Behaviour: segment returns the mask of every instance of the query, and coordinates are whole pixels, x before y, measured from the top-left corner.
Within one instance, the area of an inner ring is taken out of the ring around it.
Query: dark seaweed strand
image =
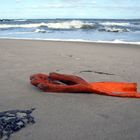
[[[36,109],[34,108],[32,108],[28,110],[11,110],[3,112],[0,112],[0,139],[5,140],[9,140],[12,133],[16,132],[23,128],[24,127],[28,124],[30,123],[31,124],[35,123],[34,117],[30,114]]]
[[[79,73],[88,72],[93,72],[99,74],[110,75],[114,75],[116,74],[104,72],[98,71],[86,70],[82,70],[84,71],[80,71]]]

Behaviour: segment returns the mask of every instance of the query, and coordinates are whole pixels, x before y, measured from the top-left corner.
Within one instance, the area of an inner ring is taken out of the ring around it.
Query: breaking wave
[[[43,29],[37,29],[33,32],[40,33],[46,33],[47,31]]]
[[[99,24],[102,24],[100,25],[109,26],[129,26],[131,24],[127,22],[104,22]]]
[[[95,24],[93,23],[85,23],[81,21],[78,21],[74,20],[69,22],[53,23],[48,23],[47,26],[48,28],[53,29],[81,29],[90,28],[94,28],[95,26]]]
[[[55,19],[53,20],[45,20],[41,19],[37,20],[38,19],[33,20],[21,19],[16,19],[12,20],[2,20],[0,23],[0,31],[5,32],[9,30],[13,30],[14,32],[21,31],[21,32],[23,31],[39,33],[47,33],[51,31],[51,32],[56,30],[59,31],[63,30],[64,31],[77,30],[88,31],[86,30],[93,32],[93,31],[102,32],[133,32],[140,31],[140,27],[139,25],[140,21],[138,20],[134,21],[124,20],[104,20],[84,19],[82,20],[78,19],[68,20],[64,19],[60,20]]]
[[[24,24],[0,24],[0,28],[33,28],[42,27],[46,27],[50,29],[88,29],[95,28],[95,24],[93,23],[88,23],[76,20],[72,20],[74,21],[57,22],[53,23],[40,23]]]
[[[32,24],[0,24],[0,28],[35,28],[46,24],[44,23],[34,23]]]

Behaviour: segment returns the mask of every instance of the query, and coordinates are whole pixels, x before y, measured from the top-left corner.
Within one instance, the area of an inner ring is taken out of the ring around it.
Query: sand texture
[[[29,80],[29,76],[35,73],[42,73],[57,72],[69,74],[74,74],[82,77],[89,81],[113,81],[138,82],[138,89],[140,92],[140,46],[138,45],[115,44],[74,42],[52,41],[14,40],[2,39],[0,41],[0,111],[3,111],[17,109],[25,109],[36,108],[32,115],[35,117],[36,123],[25,128],[11,136],[11,140],[140,140],[140,99],[133,99],[112,97],[102,96],[94,94],[89,94],[45,93],[32,86]]]

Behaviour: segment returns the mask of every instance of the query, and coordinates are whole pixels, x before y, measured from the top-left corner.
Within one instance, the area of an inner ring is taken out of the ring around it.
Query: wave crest
[[[46,33],[46,30],[42,29],[38,29],[38,28],[33,32],[40,33]]]
[[[127,26],[131,24],[127,22],[102,22],[104,23],[100,23],[100,25],[107,26]]]
[[[39,24],[35,23],[33,24],[0,24],[0,28],[35,28],[41,26],[42,24],[45,25],[42,23],[37,23]]]
[[[72,21],[59,22],[55,23],[40,23],[24,24],[0,24],[0,28],[33,28],[42,27],[46,27],[50,29],[90,29],[95,27],[95,24],[93,23],[88,23],[76,20],[74,20]]]
[[[92,28],[93,27],[94,29],[95,24],[93,23],[86,23],[81,21],[75,20],[71,21],[67,22],[69,21],[64,22],[54,23],[48,23],[47,26],[48,28],[53,29],[85,29]]]

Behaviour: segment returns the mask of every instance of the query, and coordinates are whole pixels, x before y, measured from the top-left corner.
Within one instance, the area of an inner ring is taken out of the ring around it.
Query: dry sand
[[[12,135],[10,140],[86,140],[140,140],[140,99],[133,99],[109,97],[92,94],[82,94],[50,93],[44,93],[32,86],[29,81],[29,76],[32,74],[42,72],[40,73],[56,72],[79,75],[89,81],[116,81],[137,82],[140,86],[140,45],[134,45],[111,44],[99,43],[85,43],[50,41],[15,40],[11,40],[1,39],[0,42],[0,111],[3,111],[13,109],[28,109],[34,107],[37,109],[33,114],[36,120],[36,124],[31,125]],[[109,74],[100,74],[96,72],[103,72]]]

